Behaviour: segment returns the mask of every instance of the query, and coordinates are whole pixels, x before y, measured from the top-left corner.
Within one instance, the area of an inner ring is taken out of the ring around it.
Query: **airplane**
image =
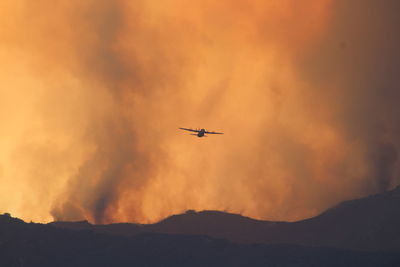
[[[195,132],[198,134],[190,134],[192,135],[196,135],[198,137],[208,137],[204,134],[224,134],[220,132],[213,132],[207,131],[204,129],[198,129],[194,130],[194,129],[183,128],[179,128],[179,129],[187,131]]]

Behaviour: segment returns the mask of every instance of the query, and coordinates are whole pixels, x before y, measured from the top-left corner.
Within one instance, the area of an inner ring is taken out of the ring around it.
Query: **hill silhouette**
[[[53,225],[27,223],[7,215],[0,215],[0,266],[16,267],[21,266],[44,267],[57,266],[61,267],[68,266],[164,266],[321,266],[400,266],[400,257],[399,253],[383,252],[368,252],[319,247],[310,247],[294,245],[240,244],[220,239],[197,235],[176,235],[157,233],[141,233],[130,236],[113,235],[100,233],[92,230],[62,229]],[[88,227],[88,223],[80,222],[79,227]]]
[[[56,222],[49,224],[57,227],[78,230],[90,230],[100,233],[129,236],[144,232],[176,234],[203,235],[211,237],[225,239],[239,243],[259,243],[274,244],[281,243],[311,246],[323,246],[347,249],[378,251],[400,251],[400,186],[393,190],[359,199],[346,201],[330,209],[315,217],[297,222],[276,222],[256,220],[239,215],[216,211],[203,211],[199,212],[189,211],[183,214],[171,216],[157,223],[145,225],[133,224],[92,225],[87,222]]]

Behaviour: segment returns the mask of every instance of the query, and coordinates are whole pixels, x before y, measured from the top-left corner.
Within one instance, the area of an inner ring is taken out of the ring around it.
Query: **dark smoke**
[[[79,169],[77,174],[69,180],[67,190],[60,200],[61,204],[53,209],[52,214],[56,220],[67,220],[87,218],[98,223],[104,222],[110,208],[114,208],[110,213],[115,212],[118,208],[118,201],[121,196],[118,191],[127,179],[131,179],[137,188],[147,179],[146,173],[140,165],[144,162],[150,161],[146,153],[137,149],[135,129],[136,125],[132,124],[132,119],[124,109],[128,102],[125,98],[127,95],[122,85],[125,80],[135,78],[135,72],[129,72],[116,48],[120,31],[122,27],[123,7],[119,1],[110,1],[105,0],[86,3],[78,9],[75,16],[70,20],[77,31],[77,35],[80,39],[75,48],[80,60],[76,75],[82,75],[82,70],[89,79],[93,79],[100,87],[91,89],[93,94],[102,93],[108,97],[106,104],[110,105],[112,109],[107,109],[108,114],[104,114],[101,110],[94,110],[90,115],[91,121],[88,126],[86,140],[95,144],[95,150],[91,156]],[[140,81],[135,80],[129,89],[132,94],[146,89],[140,87]],[[133,173],[126,173],[132,165],[138,166]]]
[[[400,9],[400,2],[395,0],[382,0],[353,1],[339,0],[334,2],[332,23],[322,37],[318,45],[313,46],[306,57],[301,58],[305,76],[314,88],[312,101],[322,102],[328,110],[335,111],[334,115],[329,114],[324,119],[339,129],[351,149],[357,149],[364,151],[360,156],[365,158],[370,167],[370,178],[364,182],[364,193],[376,192],[392,188],[400,182],[400,167],[398,161],[398,153],[400,146],[400,49],[400,17],[397,13]],[[310,105],[318,105],[321,103],[313,102]]]

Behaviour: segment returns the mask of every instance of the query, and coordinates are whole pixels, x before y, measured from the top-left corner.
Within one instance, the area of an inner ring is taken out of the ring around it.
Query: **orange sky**
[[[147,1],[99,0],[95,1],[3,0],[0,6],[0,133],[0,210],[27,220],[40,221],[87,219],[92,222],[103,223],[123,221],[152,222],[187,209],[218,209],[266,220],[297,220],[315,215],[340,201],[387,189],[400,183],[398,162],[399,134],[396,101],[398,84],[394,72],[398,68],[395,32],[396,2],[367,0],[362,8],[353,3],[330,0],[208,1],[192,2],[183,0]],[[200,139],[179,131],[178,127],[202,127],[227,134]]]

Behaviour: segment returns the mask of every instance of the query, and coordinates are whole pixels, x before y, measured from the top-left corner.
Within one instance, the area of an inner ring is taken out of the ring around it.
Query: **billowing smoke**
[[[399,68],[400,64],[400,54],[397,48],[400,43],[400,30],[395,25],[400,22],[395,10],[400,9],[400,3],[391,0],[379,1],[370,0],[366,1],[336,1],[332,21],[319,42],[314,45],[302,60],[304,75],[312,85],[312,98],[323,104],[331,115],[328,121],[342,138],[351,151],[360,151],[358,157],[365,162],[366,173],[363,188],[367,192],[387,190],[399,183],[399,166],[397,161],[398,157],[400,125],[400,108],[396,101],[400,98]]]
[[[0,147],[0,210],[20,217],[39,221],[87,219],[99,223],[122,221],[150,222],[187,209],[220,209],[269,220],[294,220],[309,217],[343,200],[389,189],[399,184],[400,108],[399,74],[400,20],[396,13],[400,6],[396,0],[377,1],[306,0],[201,1],[197,3],[180,0],[157,1],[151,0],[49,1],[3,0],[0,15],[0,115],[2,121]],[[178,127],[203,127],[218,131],[225,131],[225,135],[199,139],[178,131]]]

